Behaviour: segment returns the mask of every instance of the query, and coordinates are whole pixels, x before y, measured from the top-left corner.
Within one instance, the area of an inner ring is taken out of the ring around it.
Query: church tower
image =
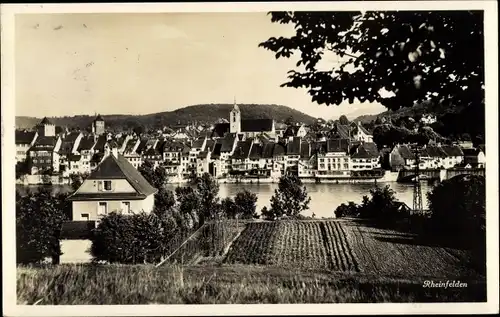
[[[95,135],[100,135],[104,134],[105,130],[105,123],[103,119],[99,113],[92,123],[92,133]]]
[[[230,113],[230,133],[240,133],[241,131],[241,112],[237,104],[235,99],[233,108]]]

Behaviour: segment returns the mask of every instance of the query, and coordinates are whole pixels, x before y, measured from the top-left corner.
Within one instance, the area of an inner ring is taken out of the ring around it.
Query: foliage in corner
[[[484,106],[484,56],[483,11],[425,11],[346,12],[270,12],[271,22],[294,25],[295,34],[289,37],[272,37],[258,45],[275,53],[276,58],[289,58],[295,53],[299,54],[296,70],[289,70],[288,81],[281,86],[290,87],[306,87],[314,102],[329,105],[339,105],[347,99],[352,104],[356,98],[361,102],[378,102],[393,111],[401,107],[410,107],[425,100],[452,106],[472,106],[473,110]],[[337,55],[340,59],[337,66],[322,65],[323,58],[328,59],[330,55]],[[388,92],[384,96],[381,91]]]

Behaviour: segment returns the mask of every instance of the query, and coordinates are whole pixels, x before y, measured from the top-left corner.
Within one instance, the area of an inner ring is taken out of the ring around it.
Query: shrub
[[[69,176],[70,180],[70,184],[73,191],[75,191],[82,185],[82,181],[80,175],[74,173]]]
[[[66,195],[60,194],[56,196],[52,196],[50,190],[43,189],[35,193],[28,192],[26,196],[21,197],[16,191],[16,233],[17,263],[37,263],[41,262],[47,257],[52,257],[53,263],[58,263],[61,253],[59,240],[63,221],[65,220],[65,209],[67,208]]]
[[[246,219],[250,219],[257,216],[256,209],[257,195],[254,193],[244,190],[245,191],[237,193],[235,198],[234,203],[239,214],[241,218]]]
[[[305,210],[307,210],[311,199],[308,195],[305,186],[303,186],[301,180],[295,175],[284,175],[279,179],[278,189],[276,189],[274,194],[271,199],[271,209],[266,211],[266,219],[274,220],[280,218],[285,215],[289,217],[295,217]]]
[[[365,196],[363,198],[363,203],[359,209],[359,213],[360,217],[364,218],[377,219],[383,221],[389,221],[396,215],[397,207],[397,201],[395,197],[395,193],[388,185],[384,187],[377,186],[371,190],[370,189],[371,199]]]
[[[164,238],[164,225],[159,217],[154,214],[146,214],[142,212],[134,215],[123,215],[113,212],[102,218],[98,226],[94,231],[92,237],[91,253],[95,261],[105,261],[111,263],[124,263],[129,264],[159,262],[162,255],[164,255],[168,242]]]
[[[436,233],[442,233],[462,239],[463,238],[472,242],[476,240],[480,246],[485,242],[485,208],[486,210],[485,178],[480,176],[466,175],[468,176],[460,176],[444,181],[435,187],[428,195],[429,207],[431,214],[431,218],[432,230]]]
[[[359,206],[357,205],[353,202],[350,202],[347,204],[342,203],[341,205],[337,207],[334,213],[337,218],[346,217],[357,217],[359,214]]]
[[[230,219],[235,219],[238,214],[238,209],[234,201],[229,197],[225,198],[221,201],[221,208],[225,216]]]

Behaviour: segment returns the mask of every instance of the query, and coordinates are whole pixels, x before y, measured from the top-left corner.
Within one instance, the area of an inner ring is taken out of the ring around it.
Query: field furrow
[[[233,243],[225,260],[226,263],[256,264],[279,267],[288,269],[295,268],[317,270],[360,272],[371,275],[397,276],[442,277],[471,277],[477,275],[472,267],[473,263],[471,258],[466,251],[453,250],[432,245],[427,245],[415,240],[411,235],[394,231],[379,229],[360,222],[348,220],[337,221],[287,221],[250,223],[237,239]]]

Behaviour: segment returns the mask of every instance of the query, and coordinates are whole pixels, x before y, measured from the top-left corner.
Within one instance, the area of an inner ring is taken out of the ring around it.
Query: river
[[[311,198],[310,209],[302,213],[306,216],[311,216],[313,211],[317,218],[326,217],[333,217],[335,208],[343,203],[351,201],[357,203],[361,203],[363,195],[369,195],[369,190],[375,186],[372,184],[336,184],[329,183],[325,184],[305,184],[307,190]],[[269,207],[270,203],[270,199],[279,185],[275,183],[269,184],[227,184],[221,183],[219,194],[220,198],[233,197],[240,191],[246,189],[257,194],[258,198],[257,205],[258,212],[265,206]],[[396,198],[400,201],[405,203],[411,208],[413,204],[413,188],[412,184],[404,184],[393,182],[388,183],[379,183],[379,186],[389,185],[395,192]],[[427,209],[427,199],[426,194],[432,187],[423,181],[422,186],[422,194],[424,209]],[[70,190],[70,187],[66,185],[55,185],[52,192],[66,192]],[[18,190],[25,192],[27,187],[22,185],[15,185]],[[166,188],[173,190],[178,185],[170,184]],[[32,185],[28,187],[34,191],[41,186]]]

